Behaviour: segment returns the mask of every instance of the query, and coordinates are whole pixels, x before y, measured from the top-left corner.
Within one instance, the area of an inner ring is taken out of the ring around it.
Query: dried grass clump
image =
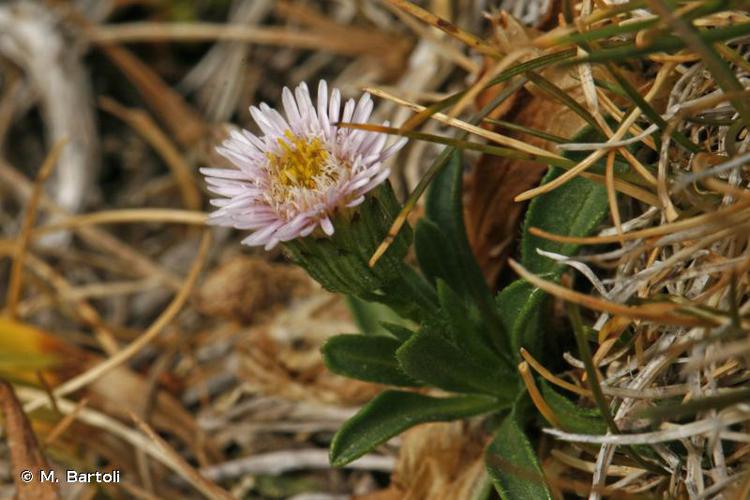
[[[694,320],[683,326],[654,317],[638,319],[618,311],[598,312],[593,319],[599,345],[592,358],[602,377],[599,383],[618,431],[597,437],[547,429],[558,441],[550,459],[558,473],[563,463],[563,477],[591,482],[591,499],[618,492],[666,495],[670,498],[747,498],[750,493],[747,458],[750,447],[748,389],[750,350],[746,318],[750,305],[749,191],[750,134],[747,123],[730,101],[733,97],[748,100],[750,85],[750,36],[722,46],[722,55],[729,56],[732,74],[745,90],[734,94],[723,90],[705,61],[688,51],[671,57],[655,55],[645,62],[650,72],[670,83],[665,88],[667,128],[661,133],[652,125],[639,138],[659,138],[657,185],[659,204],[619,203],[621,221],[582,242],[616,244],[602,253],[591,253],[566,261],[585,273],[593,285],[593,293],[612,304],[676,304],[680,313]],[[586,380],[583,362],[567,354],[569,368],[564,377],[576,381]],[[721,26],[747,16],[741,13],[724,13],[704,20],[702,24]],[[677,145],[671,134],[681,132],[704,151],[696,153]],[[632,452],[659,468],[653,472],[632,461]],[[581,403],[594,405],[590,393]]]

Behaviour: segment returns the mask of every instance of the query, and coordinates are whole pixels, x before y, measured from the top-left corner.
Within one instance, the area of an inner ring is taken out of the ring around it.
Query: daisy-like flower
[[[313,102],[306,84],[302,83],[293,92],[285,87],[282,94],[285,117],[264,103],[249,110],[264,135],[257,136],[246,130],[232,132],[230,136],[216,151],[232,162],[237,169],[202,168],[210,191],[223,197],[210,202],[219,209],[210,215],[210,223],[253,231],[242,243],[252,246],[264,245],[269,250],[279,243],[308,236],[318,229],[330,236],[334,231],[332,217],[340,210],[357,206],[363,202],[367,193],[387,179],[390,170],[382,163],[404,145],[404,138],[387,147],[385,134],[336,127],[337,122],[366,123],[374,108],[369,94],[364,94],[357,103],[351,98],[343,106],[340,91],[334,88],[330,95],[325,81],[319,81],[316,106]]]

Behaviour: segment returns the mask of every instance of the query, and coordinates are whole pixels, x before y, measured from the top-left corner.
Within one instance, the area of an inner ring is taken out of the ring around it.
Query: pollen
[[[282,154],[267,153],[271,172],[278,184],[284,187],[294,187],[312,189],[316,189],[322,176],[331,175],[328,171],[327,166],[329,155],[324,143],[318,138],[310,139],[294,135],[291,131],[286,131],[283,138],[279,137],[277,141]]]

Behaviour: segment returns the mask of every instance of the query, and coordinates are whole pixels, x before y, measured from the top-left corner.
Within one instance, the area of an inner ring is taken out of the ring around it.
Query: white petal
[[[366,185],[362,187],[357,190],[357,194],[363,194],[368,192],[382,183],[387,179],[390,174],[390,169],[386,168],[376,176],[371,179]]]
[[[279,221],[266,227],[258,230],[254,232],[249,236],[242,240],[242,244],[249,246],[255,246],[264,245],[271,239],[271,235],[284,223]]]
[[[264,113],[264,116],[270,121],[271,121],[278,131],[280,136],[283,136],[287,130],[291,128],[287,120],[275,109],[271,108],[267,105],[265,103],[261,103],[261,109]]]
[[[365,196],[364,195],[358,197],[346,204],[347,207],[351,208],[356,206],[360,204],[365,200]]]
[[[279,243],[279,239],[275,238],[271,239],[264,247],[264,248],[267,252],[268,251],[272,249]]]
[[[265,110],[260,109],[253,106],[250,106],[250,112],[252,117],[263,133],[267,135],[282,135],[285,130],[279,130],[277,126],[266,116]]]
[[[327,217],[324,218],[320,220],[321,227],[325,233],[326,235],[331,236],[334,232],[334,228],[331,220]]]
[[[199,170],[203,175],[208,176],[216,177],[224,179],[238,179],[247,180],[246,174],[240,170],[232,169],[208,168],[200,168]]]
[[[295,90],[295,94],[297,98],[298,105],[300,109],[315,110],[313,105],[308,87],[306,83],[302,81]]]
[[[288,87],[284,87],[282,91],[282,101],[286,115],[293,128],[298,128],[301,124],[302,119],[301,118],[297,103],[291,91]]]
[[[328,104],[328,92],[326,80],[320,80],[318,88],[317,101],[317,114],[323,133],[326,138],[330,137],[331,129],[327,108]]]
[[[348,187],[348,189],[353,192],[368,184],[370,181],[370,177],[365,177],[352,182]]]
[[[303,228],[300,232],[300,237],[306,237],[310,235],[318,225],[314,222],[313,222],[308,225],[308,226]]]
[[[301,230],[305,225],[308,217],[307,214],[300,214],[277,230],[275,237],[282,241],[287,241],[296,238],[299,234]]]
[[[346,103],[344,109],[342,117],[340,122],[350,123],[355,107],[355,102],[353,99],[349,99]]]
[[[265,150],[265,145],[263,141],[255,135],[249,131],[244,129],[242,131],[243,136],[246,137],[261,153]]]
[[[353,122],[358,123],[363,123],[367,121],[371,114],[373,109],[374,105],[369,94],[365,93],[360,99],[356,107],[353,117]]]
[[[330,123],[334,124],[339,121],[340,106],[341,100],[341,95],[339,89],[334,88],[332,92],[330,101],[329,106],[329,119]]]
[[[393,144],[384,149],[381,155],[381,159],[386,159],[398,152],[408,141],[408,138],[402,137]]]
[[[362,143],[360,151],[367,150],[368,153],[379,153],[384,146],[388,138],[388,135],[384,133],[369,133],[367,139]],[[384,128],[389,126],[389,122],[384,122],[383,124]]]
[[[321,118],[328,115],[327,111],[328,101],[328,89],[326,80],[320,79],[317,92],[317,109],[318,117]]]

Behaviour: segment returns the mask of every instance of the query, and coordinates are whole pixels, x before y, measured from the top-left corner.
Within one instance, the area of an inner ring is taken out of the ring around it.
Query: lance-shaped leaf
[[[421,423],[456,420],[493,411],[497,406],[497,402],[491,398],[479,396],[465,396],[445,398],[436,398],[410,392],[392,391],[385,391],[373,399],[343,425],[333,439],[330,450],[330,460],[333,466],[341,467],[355,460],[384,442],[409,428]]]
[[[510,362],[510,358],[506,353],[498,354],[492,346],[492,340],[489,336],[490,332],[483,321],[477,306],[472,303],[467,304],[446,282],[439,279],[436,281],[441,316],[447,326],[447,336],[452,343],[466,352],[471,360],[477,363],[490,363],[494,365],[500,363],[506,363],[507,372],[516,373]]]
[[[461,273],[457,276],[436,276],[443,279],[462,296],[464,291],[476,299],[490,297],[489,290],[469,245],[463,218],[463,207],[462,203],[463,191],[463,172],[460,155],[456,153],[451,158],[446,168],[437,175],[431,186],[426,199],[425,211],[426,218],[434,224],[447,238],[446,244],[450,246],[450,251],[454,256],[453,264]]]
[[[325,364],[331,372],[351,378],[389,385],[413,387],[420,384],[404,373],[396,359],[396,352],[402,343],[394,338],[376,335],[367,336],[363,335],[348,334],[335,336],[331,338],[322,346],[321,350]]]
[[[530,204],[525,221],[521,247],[523,265],[533,273],[538,274],[560,271],[561,265],[550,258],[539,255],[537,249],[569,256],[574,254],[580,245],[551,241],[528,233],[529,228],[534,227],[556,234],[576,236],[584,236],[590,234],[599,224],[608,212],[608,204],[606,188],[589,180],[578,177],[559,187],[534,199]],[[547,183],[563,173],[563,169],[551,168],[541,183]]]
[[[524,500],[528,499],[541,500],[551,500],[552,496],[546,485],[542,471],[538,463],[534,449],[516,420],[515,413],[511,413],[505,419],[497,431],[494,439],[487,449],[485,454],[486,466],[498,492],[503,500]]]
[[[420,267],[429,280],[434,283],[440,278],[465,301],[474,304],[478,309],[484,324],[484,335],[488,342],[488,346],[502,356],[506,356],[509,346],[509,341],[493,303],[491,294],[469,245],[463,218],[462,196],[463,192],[462,184],[463,173],[460,154],[456,153],[452,155],[448,164],[435,178],[430,188],[426,202],[426,217],[418,224],[415,236],[415,248]]]
[[[426,384],[452,392],[494,395],[500,399],[503,406],[509,406],[515,398],[518,390],[517,377],[504,361],[490,352],[480,353],[469,353],[452,342],[450,336],[440,324],[424,325],[420,331],[401,346],[397,352],[397,358],[404,372]]]
[[[541,383],[542,394],[545,400],[554,413],[558,418],[562,428],[569,432],[591,434],[604,434],[607,429],[606,423],[597,409],[584,408],[575,404],[567,398],[557,392],[546,382]]]
[[[540,352],[543,340],[542,328],[546,316],[542,312],[548,303],[548,295],[540,289],[523,280],[516,280],[500,292],[496,299],[497,305],[506,328],[510,336],[514,357],[518,360],[521,346],[535,355]]]
[[[555,234],[585,236],[594,231],[608,213],[608,202],[606,188],[589,180],[578,177],[549,192],[535,198],[530,204],[524,223],[521,247],[521,259],[524,267],[553,281],[558,280],[565,268],[562,264],[537,253],[537,249],[569,256],[577,252],[580,245],[555,242],[529,234],[529,228],[536,227]],[[504,289],[496,298],[500,314],[509,333],[513,354],[518,359],[519,348],[524,347],[535,356],[540,354],[544,336],[544,308],[548,305],[547,294],[523,281],[517,281]],[[541,183],[547,183],[562,174],[563,170],[551,167]],[[577,141],[586,141],[595,134],[590,128],[575,137]]]
[[[387,329],[383,327],[381,323],[386,322],[397,324],[401,324],[404,320],[390,308],[381,303],[363,300],[357,297],[349,295],[346,300],[349,310],[356,324],[359,328],[360,333],[367,335],[381,335],[389,333]]]

